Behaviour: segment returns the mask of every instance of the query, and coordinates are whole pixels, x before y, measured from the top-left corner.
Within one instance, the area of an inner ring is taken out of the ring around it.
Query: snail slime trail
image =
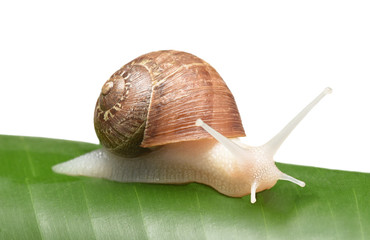
[[[240,197],[251,194],[251,203],[256,202],[256,193],[273,187],[278,180],[286,180],[304,187],[305,183],[282,172],[276,167],[273,157],[280,146],[291,132],[306,115],[331,89],[327,88],[310,103],[277,134],[264,145],[255,147],[245,145],[238,139],[245,136],[239,112],[233,96],[225,83],[216,70],[203,60],[191,54],[179,51],[167,50],[148,53],[133,60],[114,73],[104,85],[95,107],[94,118],[95,131],[103,147],[53,167],[53,171],[61,174],[102,178],[120,182],[134,182],[179,184],[193,182],[209,185],[221,193],[233,197]]]

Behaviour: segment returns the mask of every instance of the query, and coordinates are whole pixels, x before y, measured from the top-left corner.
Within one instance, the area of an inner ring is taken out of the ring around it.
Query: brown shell
[[[196,119],[200,118],[216,130],[227,137],[240,137],[245,135],[238,110],[232,94],[216,70],[203,60],[191,54],[178,51],[167,50],[148,53],[137,58],[125,65],[111,76],[109,80],[105,83],[96,105],[94,117],[95,130],[101,143],[113,152],[126,156],[134,156],[146,148],[170,143],[208,138],[213,138],[201,128],[195,126]]]

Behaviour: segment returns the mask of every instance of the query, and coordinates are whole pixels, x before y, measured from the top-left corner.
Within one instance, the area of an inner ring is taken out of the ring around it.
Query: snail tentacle
[[[300,112],[277,134],[270,140],[266,143],[264,144],[264,148],[272,155],[274,155],[281,145],[290,134],[301,121],[320,101],[323,97],[332,92],[331,88],[327,87],[315,98]]]

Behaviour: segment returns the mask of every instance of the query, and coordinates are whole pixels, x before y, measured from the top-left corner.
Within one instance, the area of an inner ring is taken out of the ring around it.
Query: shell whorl
[[[203,60],[189,53],[168,50],[148,53],[137,58],[125,65],[111,76],[109,80],[104,84],[96,105],[94,117],[95,130],[100,141],[108,150],[126,157],[132,157],[149,150],[147,148],[176,142],[196,140],[206,138],[212,138],[208,134],[194,125],[196,119],[201,118],[211,126],[227,137],[240,137],[245,135],[238,110],[232,94],[216,70]]]

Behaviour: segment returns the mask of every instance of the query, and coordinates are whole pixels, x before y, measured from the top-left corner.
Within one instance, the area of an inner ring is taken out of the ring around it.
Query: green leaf
[[[0,239],[248,239],[370,239],[370,174],[329,170],[283,164],[277,166],[283,171],[305,181],[307,185],[304,189],[281,180],[271,189],[257,194],[257,203],[251,204],[248,196],[241,198],[232,198],[222,195],[209,187],[195,183],[184,185],[158,185],[134,183],[130,184],[111,182],[106,180],[58,175],[51,171],[51,166],[95,149],[100,146],[86,143],[38,138],[7,136],[0,136]]]

